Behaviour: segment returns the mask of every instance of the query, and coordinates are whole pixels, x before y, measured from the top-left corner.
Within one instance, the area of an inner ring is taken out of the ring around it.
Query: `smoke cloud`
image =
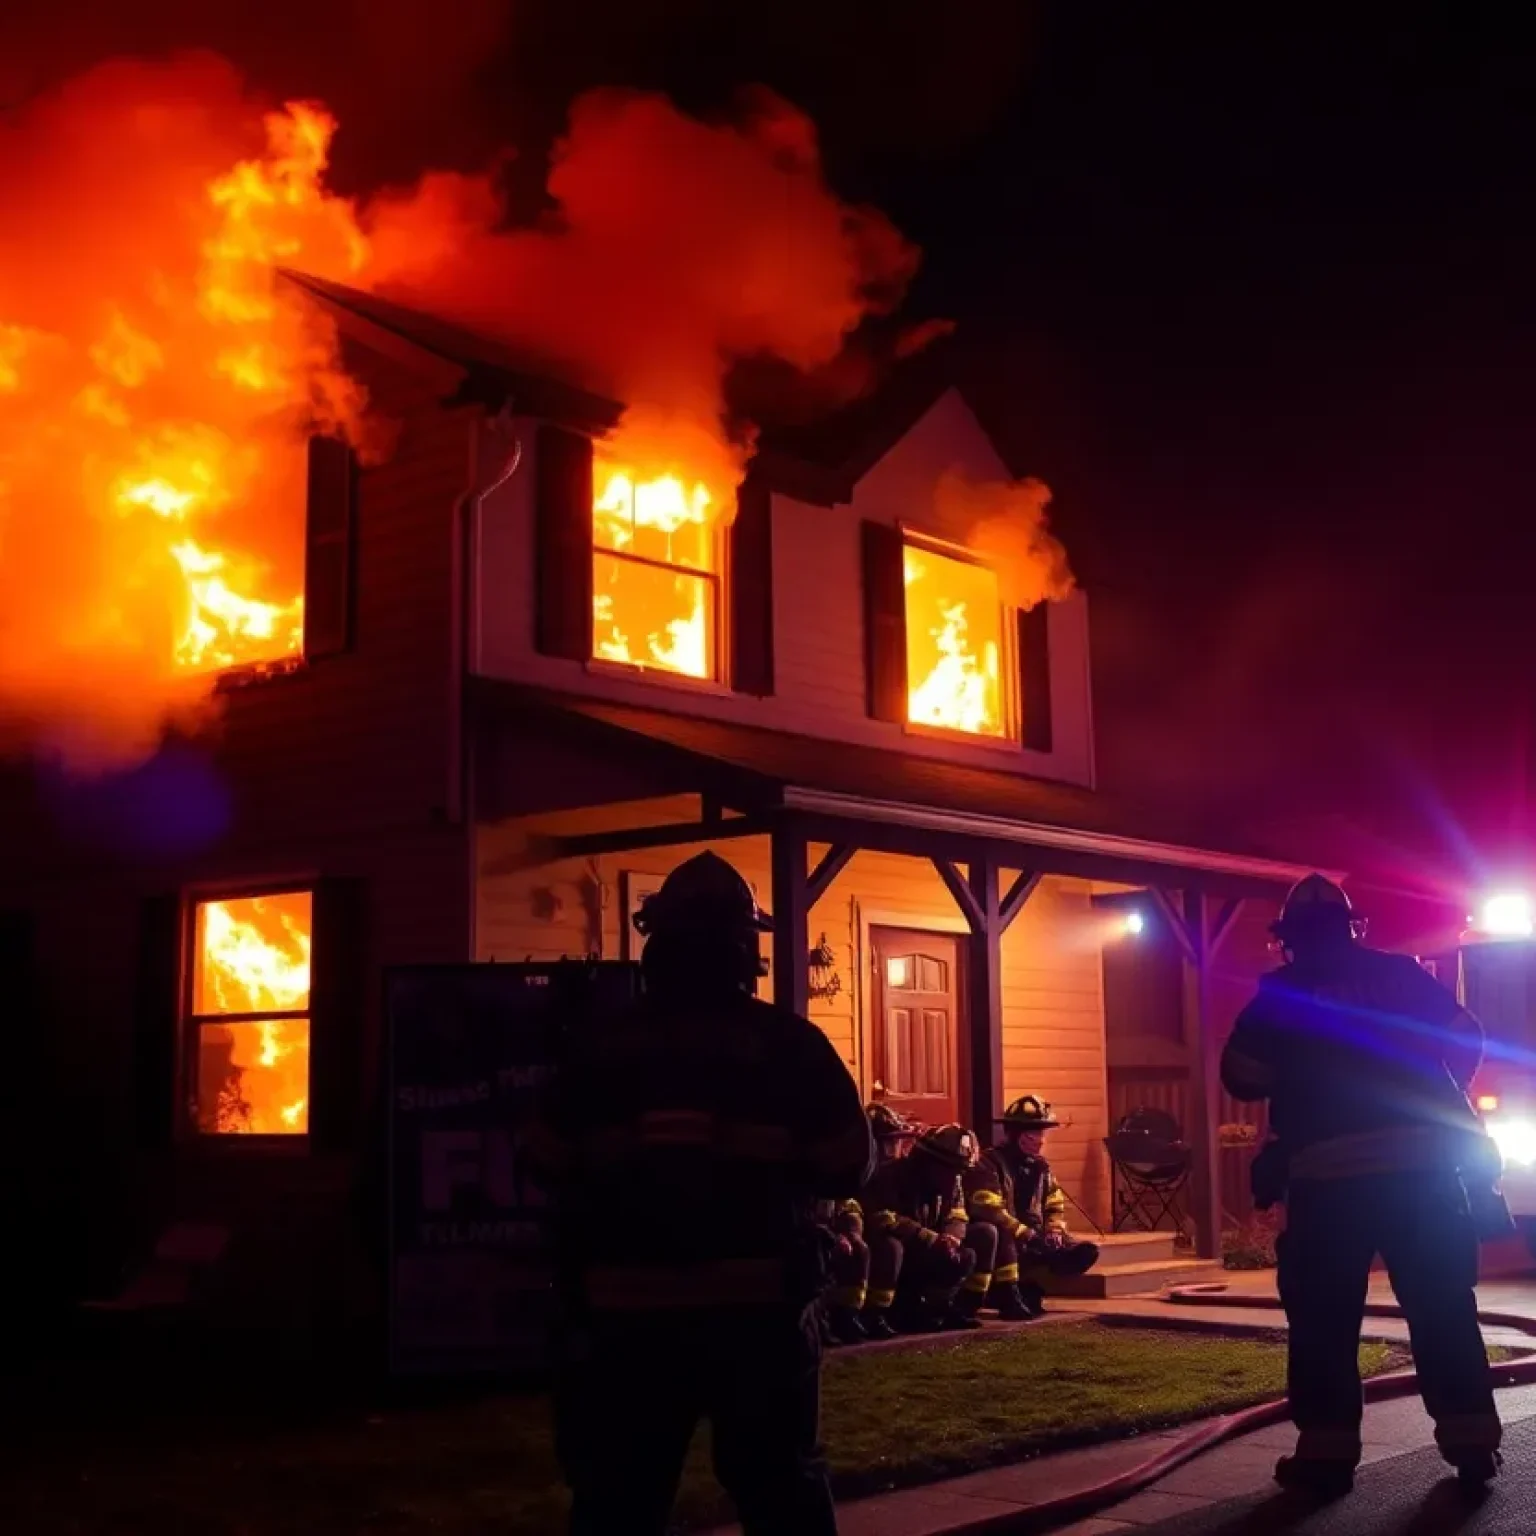
[[[832,367],[863,318],[893,310],[917,266],[917,252],[879,211],[844,204],[827,186],[811,121],[768,91],[749,93],[730,121],[701,122],[655,94],[601,90],[578,98],[550,166],[545,214],[513,226],[497,173],[441,172],[362,201],[335,196],[325,184],[334,122],[318,103],[273,109],[226,60],[203,53],[156,64],[113,62],[75,76],[0,120],[0,196],[11,235],[0,251],[0,743],[46,745],[87,766],[130,760],[151,750],[166,722],[207,708],[216,667],[295,654],[302,630],[303,446],[312,429],[342,430],[366,452],[374,441],[361,390],[341,372],[329,323],[277,273],[283,266],[385,293],[487,334],[635,407],[610,447],[642,474],[682,471],[704,481],[723,510],[750,450],[751,431],[726,432],[724,382],[736,360],[767,357],[800,372]]]
[[[1035,478],[1003,483],[978,481],[956,471],[942,476],[934,498],[941,526],[966,530],[965,543],[995,564],[1004,602],[1025,609],[1067,597],[1075,585],[1065,547],[1049,530],[1047,512],[1051,498],[1050,490]]]
[[[726,375],[735,361],[768,356],[804,373],[831,365],[863,319],[896,307],[917,267],[918,253],[879,211],[844,204],[825,185],[814,127],[803,114],[765,90],[746,95],[733,121],[711,124],[686,116],[662,96],[600,90],[578,98],[552,161],[547,190],[552,210],[531,227],[506,229],[507,211],[491,176],[431,175],[408,193],[378,197],[366,209],[371,279],[381,290],[538,356],[597,390],[675,416],[685,432],[720,431]]]

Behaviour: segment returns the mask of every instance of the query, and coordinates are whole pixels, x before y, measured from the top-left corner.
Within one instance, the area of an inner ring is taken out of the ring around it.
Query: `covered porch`
[[[1231,1015],[1265,962],[1249,952],[1232,968],[1218,964],[1249,913],[1259,930],[1302,866],[1133,832],[1103,797],[1074,787],[627,706],[538,695],[497,685],[480,692],[476,759],[478,958],[517,958],[550,948],[627,956],[636,952],[628,919],[643,876],[651,881],[705,845],[738,863],[774,916],[771,996],[823,1024],[867,1094],[898,1100],[925,1076],[942,1088],[945,1072],[920,1060],[933,1029],[908,1027],[917,1012],[951,1010],[955,1035],[952,1112],[986,1136],[1006,1099],[1029,1089],[1065,1103],[1061,1175],[1070,1195],[1098,1221],[1114,1213],[1101,1141],[1111,1124],[1101,948],[1129,910],[1153,910],[1177,947],[1179,1031],[1188,1073],[1183,1131],[1195,1154],[1187,1201],[1199,1256],[1218,1255],[1224,1225],[1217,1056]],[[910,960],[954,957],[951,1002],[935,983],[908,1006],[885,987]]]

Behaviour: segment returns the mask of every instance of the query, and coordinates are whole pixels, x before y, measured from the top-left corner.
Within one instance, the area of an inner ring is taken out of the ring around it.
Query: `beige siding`
[[[1032,1090],[1051,1100],[1065,1123],[1051,1141],[1052,1160],[1067,1190],[1102,1222],[1108,1207],[1108,1175],[1101,1142],[1107,1128],[1105,1048],[1098,933],[1085,882],[1046,879],[1005,936],[1003,951],[1003,1101]],[[707,844],[537,864],[537,837],[688,819],[697,807],[682,798],[568,813],[478,829],[476,958],[506,960],[597,953],[608,959],[625,955],[625,873],[657,878]],[[930,863],[913,858],[862,851],[853,858],[810,913],[810,942],[824,934],[836,958],[842,988],[832,1000],[812,1000],[810,1016],[823,1027],[866,1092],[868,926],[888,922],[952,932],[964,931],[957,909]],[[766,906],[771,903],[767,838],[753,837],[712,844],[753,882]],[[813,863],[824,850],[812,846]]]
[[[535,473],[530,463],[487,496],[475,522],[476,617],[469,654],[472,672],[565,692],[902,752],[907,755],[1081,784],[1093,782],[1088,598],[1080,591],[1049,608],[1053,749],[1044,753],[1025,749],[1020,742],[908,732],[898,725],[869,718],[865,697],[861,523],[907,524],[964,543],[972,531],[944,514],[935,498],[943,474],[959,468],[978,481],[1006,481],[1009,472],[961,394],[951,391],[937,401],[860,481],[848,506],[820,507],[774,493],[770,514],[776,686],[766,699],[701,688],[658,672],[639,674],[539,654],[533,640]],[[533,442],[534,422],[517,422],[518,433]]]
[[[1097,1221],[1106,1222],[1109,1204],[1109,1170],[1101,1139],[1107,1134],[1106,1054],[1100,953],[1103,922],[1089,905],[1090,887],[1086,882],[1045,879],[1007,933],[1003,955],[1004,1085],[1007,1098],[1032,1090],[1049,1099],[1063,1124],[1050,1141],[1053,1165],[1064,1187]]]

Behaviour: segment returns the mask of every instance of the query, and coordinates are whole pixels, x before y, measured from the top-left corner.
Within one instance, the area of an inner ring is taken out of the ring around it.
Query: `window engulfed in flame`
[[[207,1134],[301,1135],[308,1131],[310,1032],[310,969],[313,897],[308,891],[199,903],[196,910],[192,1012],[197,1033],[197,1125]]]
[[[701,483],[690,488],[673,475],[638,481],[630,471],[600,462],[595,465],[593,656],[609,661],[705,679],[716,676],[715,648],[717,559],[716,513],[710,493]]]
[[[1006,727],[1000,665],[1002,609],[998,576],[988,567],[908,545],[904,549],[905,607],[907,646],[908,719],[911,723],[994,737],[1004,736]]]

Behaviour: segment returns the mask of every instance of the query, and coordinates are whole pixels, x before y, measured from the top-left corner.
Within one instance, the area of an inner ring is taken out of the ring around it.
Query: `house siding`
[[[1045,879],[1003,939],[1003,1102],[1027,1091],[1041,1092],[1055,1104],[1065,1124],[1051,1139],[1052,1161],[1065,1187],[1096,1221],[1105,1219],[1109,1183],[1102,1145],[1106,1129],[1104,1034],[1098,943],[1085,882]],[[767,903],[770,887],[768,840],[761,836],[514,868],[532,836],[557,836],[693,819],[697,802],[681,796],[500,822],[476,827],[476,959],[484,960],[548,959],[594,953],[616,959],[625,955],[625,871],[657,877],[707,847],[732,862]],[[836,1047],[865,1094],[869,1093],[867,926],[887,922],[960,933],[965,927],[945,887],[928,861],[860,851],[810,911],[809,941],[826,936],[842,986],[835,998],[811,1000],[810,1015]],[[762,996],[772,997],[772,977],[762,983]],[[812,865],[825,849],[811,845]]]
[[[474,536],[476,585],[470,668],[479,675],[641,705],[1081,784],[1093,782],[1087,601],[1081,592],[1049,608],[1053,725],[1052,752],[1028,751],[1015,742],[968,741],[910,732],[898,724],[868,718],[865,689],[860,524],[867,519],[892,526],[905,521],[958,540],[966,530],[941,524],[933,507],[934,487],[945,472],[956,467],[979,479],[1006,480],[1009,473],[960,394],[951,390],[860,481],[848,506],[817,506],[776,493],[771,497],[775,690],[762,700],[654,673],[642,676],[624,669],[541,655],[534,641],[534,499],[537,475],[525,467],[487,498],[477,514]],[[521,420],[516,431],[528,454],[536,452],[536,423]]]

